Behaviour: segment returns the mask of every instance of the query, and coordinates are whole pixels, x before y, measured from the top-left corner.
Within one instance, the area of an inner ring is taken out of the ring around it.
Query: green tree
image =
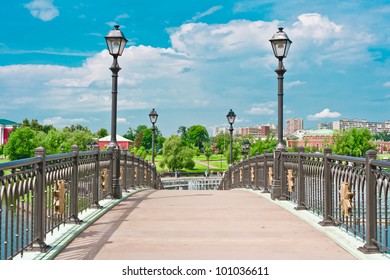
[[[194,168],[195,164],[193,160],[194,154],[193,150],[190,148],[185,146],[181,138],[177,135],[173,135],[167,139],[164,143],[162,150],[162,159],[160,162],[160,167],[164,168],[166,167],[172,171],[184,168],[190,169]]]
[[[273,134],[268,134],[266,138],[267,139],[262,140],[262,139],[257,140],[256,142],[252,144],[250,150],[249,155],[253,156],[257,153],[262,154],[265,152],[263,151],[273,152],[278,142],[278,141],[274,136]]]
[[[217,148],[220,154],[224,154],[226,150],[229,147],[230,143],[230,134],[228,133],[219,133],[219,134],[215,136],[210,139],[213,146]]]
[[[210,139],[209,140],[209,135],[206,128],[204,126],[200,125],[194,125],[189,128],[187,132],[188,142],[193,145],[198,147],[201,151],[203,148],[206,141],[207,143]]]
[[[26,118],[22,121],[21,126],[22,127],[29,127],[34,130],[37,131],[43,131],[44,133],[48,133],[50,130],[55,129],[53,125],[43,125],[39,124],[38,120],[37,119],[33,119],[30,121]],[[15,128],[17,128],[16,126]]]
[[[126,134],[123,135],[123,137],[129,140],[134,141],[135,137],[135,133],[133,129],[130,126],[128,130],[126,133]]]
[[[373,136],[375,140],[386,141],[386,142],[390,141],[390,133],[387,131],[382,131],[384,132],[379,132],[374,135]]]
[[[373,137],[368,129],[355,128],[351,128],[353,129],[336,131],[334,135],[332,149],[334,154],[351,156],[360,157],[365,155],[366,151],[373,149],[375,150],[376,148],[371,141]]]
[[[11,133],[7,143],[5,146],[4,151],[5,155],[11,160],[14,160],[33,157],[34,153],[34,149],[38,146],[35,140],[35,136],[38,133],[31,128],[25,125],[25,127],[21,127]]]
[[[144,133],[141,132],[137,133],[135,138],[134,141],[134,145],[138,150],[142,145],[142,140],[143,134]]]
[[[103,128],[100,128],[97,132],[97,134],[96,132],[97,136],[99,139],[105,137],[109,135],[107,129]]]
[[[234,165],[242,156],[241,151],[242,151],[241,144],[237,141],[233,141],[232,154],[232,160]],[[230,141],[228,145],[228,146],[225,152],[225,156],[227,160],[227,163],[230,164]]]
[[[185,145],[188,141],[187,128],[184,126],[180,126],[177,131],[177,132],[181,138],[184,144],[185,142]]]
[[[62,152],[61,147],[65,145],[67,141],[67,137],[68,135],[62,130],[58,130],[52,129],[47,134],[41,133],[43,134],[38,134],[36,135],[37,141],[36,141],[38,145],[39,142],[39,146],[41,146],[45,147],[47,155],[48,154],[57,154]],[[70,146],[69,149],[70,151]]]
[[[206,156],[207,160],[208,168],[207,168],[209,171],[209,160],[213,153],[213,149],[212,151],[211,147],[206,147],[204,150],[204,155]]]
[[[93,142],[93,140],[95,136],[88,130],[80,130],[70,131],[64,130],[66,141],[61,144],[58,148],[59,150],[63,145],[66,151],[70,151],[72,145],[76,145],[78,146],[80,151],[86,151],[87,149],[87,143],[89,142]]]

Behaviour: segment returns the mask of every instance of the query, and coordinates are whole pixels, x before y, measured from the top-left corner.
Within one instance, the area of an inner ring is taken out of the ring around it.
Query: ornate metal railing
[[[301,210],[308,210],[323,218],[320,225],[327,226],[338,226],[366,243],[359,249],[366,253],[385,252],[390,254],[390,198],[389,194],[390,182],[390,162],[376,160],[376,151],[368,151],[365,158],[358,158],[346,156],[334,155],[330,149],[325,149],[324,154],[316,153],[304,153],[301,148],[298,153],[290,153],[277,151],[273,154],[265,153],[245,160],[230,168],[223,178],[219,188],[223,190],[242,187],[256,189],[261,189],[265,192],[271,192],[271,199],[288,200],[297,205],[294,209]]]
[[[52,155],[45,155],[45,148],[36,148],[34,158],[13,161],[0,164],[0,259],[11,259],[18,254],[23,254],[26,250],[39,249],[43,252],[49,248],[45,243],[46,235],[62,225],[69,222],[80,223],[79,214],[92,207],[100,207],[99,201],[113,196],[113,167],[114,155],[113,150],[103,151],[96,150],[85,152],[79,152],[78,147],[73,145],[71,153]],[[120,187],[123,192],[134,188],[143,187],[161,188],[161,181],[154,167],[146,161],[123,150],[120,159],[120,168],[126,172],[121,172]]]

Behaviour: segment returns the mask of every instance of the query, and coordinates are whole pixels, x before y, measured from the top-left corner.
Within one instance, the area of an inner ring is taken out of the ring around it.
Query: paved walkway
[[[149,260],[249,260],[325,260],[354,259],[356,258],[322,233],[297,217],[269,200],[252,192],[242,190],[220,191],[153,191],[149,190],[137,193],[120,203],[89,227],[70,243],[55,259],[79,259]]]

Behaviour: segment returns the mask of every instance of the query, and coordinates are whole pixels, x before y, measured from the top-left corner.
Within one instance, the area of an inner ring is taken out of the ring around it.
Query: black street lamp
[[[242,149],[242,154],[244,159],[246,159],[249,152],[250,146],[250,142],[247,140],[246,140],[241,143]]]
[[[229,124],[230,124],[230,129],[229,127],[230,135],[230,159],[229,163],[231,166],[233,162],[232,162],[233,140],[233,125],[235,121],[236,115],[232,110],[231,108],[230,110],[226,116]]]
[[[112,99],[111,122],[111,138],[110,143],[108,147],[114,149],[114,161],[113,184],[113,198],[121,198],[122,194],[120,188],[119,180],[120,178],[120,148],[117,142],[116,136],[117,134],[117,95],[118,77],[118,73],[121,69],[118,63],[117,58],[122,55],[126,44],[128,40],[124,37],[123,33],[119,29],[119,25],[115,25],[113,30],[111,30],[105,38],[109,52],[113,57],[113,62],[110,68],[112,72]]]
[[[115,147],[118,146],[116,138],[117,130],[117,97],[118,73],[121,69],[119,65],[117,60],[118,56],[121,56],[124,50],[127,40],[119,29],[119,24],[114,26],[115,29],[110,31],[106,37],[105,37],[109,52],[113,57],[113,62],[110,68],[112,72],[112,99],[111,132],[111,138],[109,146]]]
[[[283,80],[283,76],[286,71],[283,65],[283,59],[287,56],[290,46],[292,42],[287,35],[283,30],[283,28],[279,28],[279,31],[273,35],[272,39],[270,40],[275,57],[279,60],[278,68],[274,71],[278,74],[278,143],[275,150],[285,150],[285,146],[283,142]]]
[[[154,162],[155,144],[155,123],[157,122],[158,116],[158,115],[154,108],[153,108],[151,112],[149,114],[150,121],[152,124],[152,163],[154,166]]]

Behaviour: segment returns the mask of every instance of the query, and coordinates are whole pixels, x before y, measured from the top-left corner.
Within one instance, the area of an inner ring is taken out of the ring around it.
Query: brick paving
[[[286,210],[262,197],[250,192],[241,190],[221,191],[177,191],[165,190],[159,191],[149,190],[137,193],[122,202],[109,211],[72,241],[55,259],[90,260],[217,260],[330,260],[354,259],[356,258],[322,233]]]

